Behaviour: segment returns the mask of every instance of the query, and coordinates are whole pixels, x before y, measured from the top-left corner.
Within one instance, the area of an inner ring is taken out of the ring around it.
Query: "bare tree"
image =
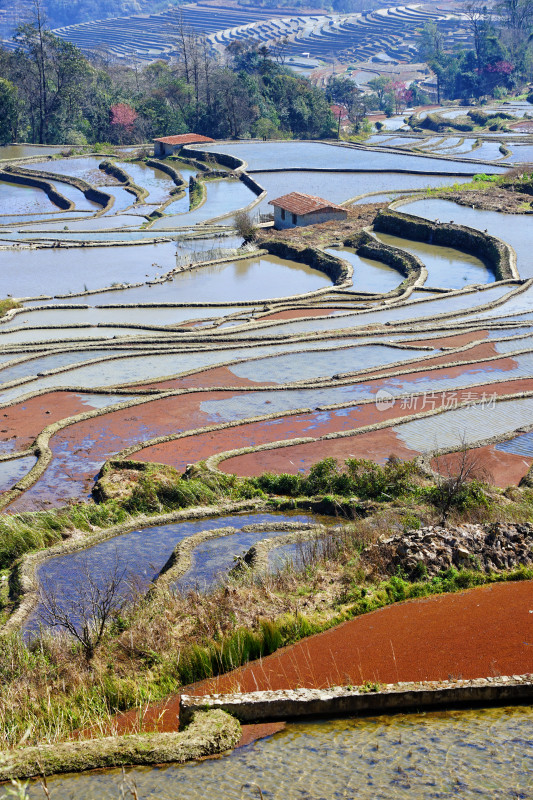
[[[99,580],[92,575],[87,562],[84,567],[82,579],[74,591],[69,592],[68,596],[59,595],[56,588],[48,583],[42,583],[39,594],[39,615],[44,627],[59,628],[67,631],[81,646],[87,661],[91,661],[108,625],[124,605],[127,599],[126,569],[121,567],[116,556],[114,569],[104,581]]]
[[[254,241],[257,234],[257,230],[248,212],[241,210],[234,215],[234,224],[238,235],[243,237],[245,244]]]
[[[278,64],[282,66],[285,64],[289,49],[290,49],[291,43],[287,36],[283,36],[274,40],[271,44],[269,54],[271,53]],[[266,56],[261,50],[259,54]]]
[[[492,479],[490,472],[482,463],[477,453],[469,449],[466,441],[463,437],[460,449],[454,453],[440,454],[434,459],[435,467],[435,489],[432,500],[441,513],[441,524],[445,525],[452,509],[458,506],[464,498],[468,484],[475,480],[486,483]]]

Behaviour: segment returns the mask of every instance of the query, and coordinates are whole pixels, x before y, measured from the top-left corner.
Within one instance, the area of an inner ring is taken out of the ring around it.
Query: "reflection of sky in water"
[[[216,152],[228,153],[246,161],[251,169],[312,168],[323,169],[325,165],[338,169],[385,170],[405,170],[417,172],[431,172],[469,174],[473,174],[478,170],[475,165],[435,158],[430,159],[406,153],[393,153],[308,142],[288,143],[260,142],[256,143],[218,144],[204,148]],[[487,167],[488,172],[501,172],[501,168]]]
[[[496,445],[494,449],[501,451],[527,457],[533,457],[533,431],[531,432],[522,434],[518,436]]]
[[[221,215],[228,215],[237,210],[244,207],[253,202],[256,196],[242,181],[219,180],[206,182],[207,192],[207,198],[204,204],[192,211],[170,217],[164,217],[157,220],[151,228],[155,231],[196,224]]]
[[[11,488],[15,483],[26,475],[32,468],[37,460],[34,456],[29,456],[22,458],[6,461],[0,461],[0,492],[3,492]]]
[[[522,349],[531,348],[533,344],[533,331],[530,330],[531,335],[523,338],[516,339],[512,339],[495,343],[495,347],[498,352],[504,353]]]
[[[130,162],[116,162],[118,166],[126,172],[132,179],[134,183],[148,190],[149,194],[143,202],[160,204],[169,198],[171,190],[176,188],[176,185],[170,176],[158,169],[155,169],[141,162],[136,163]]]
[[[461,368],[460,374],[451,377],[452,368],[441,368],[441,372],[421,372],[410,380],[400,376],[371,381],[365,383],[321,389],[288,390],[276,392],[268,391],[246,393],[235,397],[204,401],[201,405],[201,410],[210,416],[212,422],[227,421],[301,408],[314,408],[318,406],[371,399],[379,388],[385,389],[395,396],[413,392],[437,391],[468,386],[496,380],[529,377],[533,366],[533,354],[529,353],[524,355],[514,357],[515,366],[504,370],[499,362],[484,364],[472,364]],[[281,424],[278,420],[272,424]]]
[[[474,255],[452,248],[427,244],[382,233],[376,233],[377,238],[384,243],[405,250],[421,259],[428,271],[427,286],[451,289],[459,289],[473,283],[491,283],[495,281],[495,275],[483,262]]]
[[[405,191],[411,189],[423,190],[429,187],[437,187],[470,179],[438,175],[366,172],[361,173],[309,171],[304,170],[297,172],[260,172],[253,175],[254,179],[268,192],[267,196],[261,203],[259,207],[262,213],[273,213],[273,207],[268,203],[271,199],[293,191],[299,191],[324,197],[331,201],[339,203],[368,192],[401,190]],[[378,202],[372,197],[364,200],[366,202]]]
[[[79,328],[73,327],[71,328],[53,328],[33,330],[30,328],[17,331],[2,333],[0,330],[0,344],[33,343],[37,342],[52,341],[64,342],[69,340],[110,338],[109,339],[121,336],[134,336],[140,334],[135,328],[89,327]]]
[[[138,581],[145,586],[155,578],[166,563],[178,542],[200,531],[230,526],[239,528],[245,525],[269,522],[296,521],[312,522],[314,518],[308,515],[253,514],[207,518],[145,528],[127,533],[99,543],[88,549],[52,558],[42,564],[38,570],[38,579],[44,585],[53,589],[59,602],[68,600],[69,596],[74,595],[88,570],[94,581],[102,586],[112,576],[118,560],[120,570],[126,569],[129,578]],[[36,630],[39,624],[39,608],[37,607],[25,625],[25,631]],[[262,534],[255,534],[256,541]]]
[[[309,332],[317,330],[333,330],[352,327],[360,327],[375,323],[385,324],[392,321],[411,320],[418,322],[431,322],[438,314],[451,314],[499,300],[511,291],[511,286],[499,286],[490,289],[458,296],[446,296],[441,299],[429,301],[422,301],[404,306],[381,310],[316,319],[309,321],[296,321],[288,324],[279,324],[257,331],[255,335],[268,336],[274,334],[287,334]],[[235,333],[235,338],[247,338],[249,333]]]
[[[141,216],[123,214],[108,215],[95,218],[82,219],[81,221],[62,221],[56,224],[46,221],[43,224],[27,226],[24,231],[29,233],[54,231],[68,234],[69,231],[85,231],[89,232],[103,230],[109,230],[117,228],[137,227],[147,220]]]
[[[403,279],[402,274],[382,262],[358,256],[353,248],[327,248],[325,251],[348,262],[353,266],[353,290],[365,292],[385,293],[396,288]]]
[[[469,444],[512,431],[516,428],[531,423],[533,411],[533,397],[494,403],[487,401],[485,406],[469,406],[447,412],[444,427],[442,418],[438,415],[424,419],[414,420],[398,426],[394,429],[399,439],[415,451],[424,452],[441,447],[460,447],[464,440]]]
[[[501,238],[515,249],[518,259],[518,267],[521,277],[533,277],[533,262],[531,258],[531,218],[522,214],[506,214],[494,211],[489,211],[474,209],[445,200],[436,199],[419,200],[401,207],[401,211],[433,220],[438,219],[442,222],[453,220],[463,225],[483,231],[487,230],[490,234]]]
[[[271,352],[273,348],[266,346],[232,348],[206,351],[194,353],[180,353],[168,355],[153,355],[130,357],[88,366],[82,366],[67,372],[42,378],[28,383],[22,388],[14,388],[0,394],[0,402],[6,402],[24,393],[36,391],[37,389],[64,386],[77,386],[89,388],[101,386],[111,386],[129,382],[158,378],[210,366],[237,359],[250,358]],[[277,352],[290,352],[294,350],[329,349],[347,343],[347,339],[342,340],[332,339],[321,342],[285,344],[276,345]]]
[[[272,381],[276,383],[286,383],[318,377],[329,377],[338,372],[345,372],[378,367],[399,361],[414,359],[427,354],[423,350],[404,350],[378,345],[363,345],[358,347],[313,353],[312,358],[306,353],[274,357],[240,364],[230,368],[234,374],[256,381]]]
[[[360,800],[423,800],[453,797],[470,800],[507,800],[511,794],[524,799],[529,797],[533,764],[531,741],[533,710],[526,706],[504,708],[429,712],[418,714],[348,718],[288,724],[282,731],[223,756],[198,762],[152,768],[135,767],[127,770],[141,798],[221,798],[228,800],[259,797],[254,785],[260,786],[266,800],[313,800],[349,798]],[[61,800],[75,796],[79,800],[106,800],[119,794],[121,772],[117,769],[48,778],[52,797]],[[32,800],[42,796],[41,786],[36,780],[29,789]],[[353,676],[352,682],[360,682],[360,676]]]
[[[497,141],[493,142],[485,142],[479,147],[472,150],[468,155],[469,158],[482,161],[493,161],[503,159],[503,155],[499,148],[501,143]]]
[[[27,186],[0,181],[0,213],[21,214],[27,211],[34,211],[51,212],[59,210],[50,200],[44,191],[35,187]],[[16,220],[12,223],[16,225]]]
[[[0,273],[0,296],[10,294],[17,297],[26,297],[82,291],[86,288],[97,289],[117,283],[146,281],[147,277],[152,279],[162,272],[172,269],[175,264],[176,245],[172,242],[166,243],[141,245],[132,247],[80,248],[75,250],[56,248],[33,250],[30,255],[27,251],[9,250],[2,252],[2,269]]]
[[[220,578],[230,570],[236,557],[243,556],[252,545],[263,539],[283,535],[282,531],[271,532],[273,531],[241,532],[235,534],[203,542],[195,548],[192,554],[192,562],[190,568],[172,587],[182,591],[197,588],[206,591],[215,585]],[[293,520],[312,522],[312,517],[300,517]]]
[[[34,359],[0,371],[0,384],[27,376],[36,375],[41,372],[56,369],[63,366],[101,357],[105,357],[110,354],[106,351],[87,351],[85,352],[72,352],[52,355]],[[18,355],[12,355],[14,359]]]

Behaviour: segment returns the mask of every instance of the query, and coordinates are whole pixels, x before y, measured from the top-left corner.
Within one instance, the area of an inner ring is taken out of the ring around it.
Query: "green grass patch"
[[[21,303],[11,298],[8,298],[0,300],[0,317],[4,316],[6,313],[12,309],[21,307]]]

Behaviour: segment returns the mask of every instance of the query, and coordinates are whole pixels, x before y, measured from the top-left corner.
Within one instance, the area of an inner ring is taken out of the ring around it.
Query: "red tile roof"
[[[318,197],[298,192],[292,192],[270,201],[269,203],[291,213],[302,215],[318,211],[327,211],[331,210],[340,211],[346,211],[343,207]]]
[[[214,139],[201,135],[190,133],[185,134],[165,137],[163,137],[154,139],[154,141],[172,145],[180,145],[196,143],[209,143],[214,142]]]

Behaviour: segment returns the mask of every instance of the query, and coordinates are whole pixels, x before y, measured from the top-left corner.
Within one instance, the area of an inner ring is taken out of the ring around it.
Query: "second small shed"
[[[347,218],[347,210],[341,206],[330,202],[322,198],[298,192],[292,192],[268,202],[274,206],[274,228],[281,229],[309,225],[326,222],[333,220],[343,220]]]
[[[174,136],[161,137],[154,140],[154,156],[161,158],[178,153],[184,145],[206,143],[213,143],[214,139],[201,135],[188,133]]]

